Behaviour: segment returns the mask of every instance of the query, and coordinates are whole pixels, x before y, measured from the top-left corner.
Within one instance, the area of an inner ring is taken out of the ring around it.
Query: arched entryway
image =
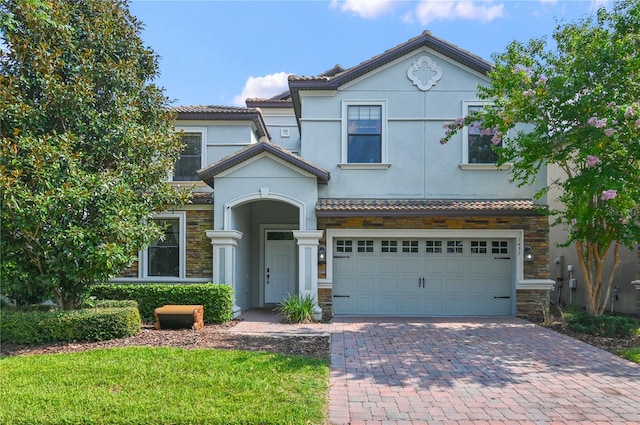
[[[317,299],[317,247],[323,232],[315,230],[307,230],[306,205],[294,198],[277,194],[260,193],[244,196],[226,204],[224,221],[226,230],[207,232],[214,246],[214,276],[232,285],[235,291],[235,306],[236,314],[243,310],[259,307],[274,307],[290,294],[309,294]]]

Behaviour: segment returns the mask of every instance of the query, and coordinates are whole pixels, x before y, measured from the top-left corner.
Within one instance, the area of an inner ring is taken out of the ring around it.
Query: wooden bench
[[[155,320],[155,328],[159,330],[162,329],[168,329],[191,328],[198,330],[205,326],[203,321],[204,313],[203,305],[165,305],[154,310]]]

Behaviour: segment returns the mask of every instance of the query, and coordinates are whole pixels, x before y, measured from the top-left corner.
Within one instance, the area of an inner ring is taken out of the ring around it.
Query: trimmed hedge
[[[23,311],[11,308],[3,308],[0,314],[0,340],[7,343],[34,344],[51,342],[90,341],[100,341],[127,337],[135,335],[141,331],[141,320],[137,305],[133,305],[129,302],[129,306],[123,307],[93,308],[65,311]]]
[[[608,337],[621,337],[625,338],[633,336],[638,332],[639,325],[638,320],[630,317],[605,315],[599,316],[592,316],[585,312],[577,313],[566,313],[564,317],[567,323],[571,329],[577,332]]]
[[[90,294],[100,299],[121,300],[137,300],[139,307],[140,315],[145,322],[151,322],[155,321],[154,310],[159,307],[170,304],[203,305],[204,309],[204,323],[222,323],[233,319],[233,289],[227,284],[124,284],[114,283],[112,284],[100,284],[90,287]]]

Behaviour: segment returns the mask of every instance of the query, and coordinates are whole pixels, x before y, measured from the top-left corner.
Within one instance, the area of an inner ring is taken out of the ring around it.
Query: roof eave
[[[316,216],[321,217],[413,217],[417,216],[446,217],[496,216],[540,216],[540,213],[534,210],[489,210],[485,211],[479,210],[442,209],[436,210],[365,210],[352,210],[344,211],[322,210],[316,209]]]
[[[261,153],[266,152],[271,154],[285,161],[310,174],[315,175],[319,184],[327,184],[330,178],[330,173],[327,171],[314,166],[292,155],[288,155],[280,150],[270,143],[261,142],[253,145],[228,158],[224,158],[216,163],[197,171],[201,179],[210,186],[214,188],[214,180],[215,176]]]
[[[215,121],[251,121],[258,135],[258,138],[263,137],[271,138],[263,117],[259,110],[253,110],[255,111],[241,112],[219,112],[215,111],[209,112],[177,112],[176,121],[192,121],[196,120]]]

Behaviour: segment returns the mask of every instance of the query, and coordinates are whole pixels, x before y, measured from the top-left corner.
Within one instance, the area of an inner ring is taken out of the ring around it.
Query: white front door
[[[290,294],[295,294],[296,271],[296,246],[292,231],[267,231],[265,246],[265,268],[264,272],[265,280],[265,304],[272,304],[279,303]]]

